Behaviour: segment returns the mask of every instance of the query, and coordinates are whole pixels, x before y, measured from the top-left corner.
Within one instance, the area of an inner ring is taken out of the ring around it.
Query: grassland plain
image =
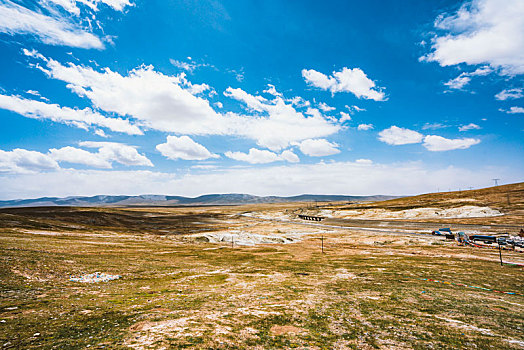
[[[0,210],[0,349],[83,349],[88,348],[133,349],[281,349],[522,349],[524,345],[524,296],[504,294],[492,291],[422,280],[427,278],[524,294],[523,268],[516,266],[499,266],[497,250],[459,246],[442,238],[423,235],[395,235],[384,232],[331,229],[323,230],[325,253],[320,252],[319,228],[291,222],[264,221],[238,215],[247,211],[267,213],[294,212],[302,204],[199,208],[61,208]],[[306,233],[298,243],[231,247],[228,242],[214,244],[192,240],[189,233],[237,230],[270,234]],[[104,283],[84,284],[69,281],[69,277],[97,271],[121,275],[120,279]],[[504,251],[506,261],[524,262],[523,253]]]

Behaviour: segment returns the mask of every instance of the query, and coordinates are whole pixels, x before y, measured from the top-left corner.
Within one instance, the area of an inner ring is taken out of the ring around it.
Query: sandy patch
[[[283,326],[275,325],[271,327],[270,331],[272,335],[280,336],[281,335],[295,335],[302,334],[307,332],[307,330],[303,328],[292,326]]]

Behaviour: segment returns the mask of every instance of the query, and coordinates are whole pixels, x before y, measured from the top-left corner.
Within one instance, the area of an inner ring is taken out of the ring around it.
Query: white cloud
[[[126,6],[135,6],[128,0],[81,0],[77,0],[84,3],[86,2],[99,3],[103,3],[109,6],[115,10],[118,11],[123,11]]]
[[[120,132],[135,135],[141,135],[142,131],[136,126],[131,124],[128,120],[120,118],[112,118],[106,117],[88,108],[81,109],[74,109],[67,107],[62,107],[56,104],[52,104],[23,98],[15,96],[4,95],[0,94],[0,108],[12,111],[29,118],[42,119],[47,119],[53,121],[75,126],[83,129],[87,129],[91,126],[103,127],[116,132]]]
[[[289,99],[285,99],[286,102],[289,102],[293,105],[291,106],[295,106],[299,108],[308,107],[311,105],[310,101],[306,100],[303,98],[299,96],[295,96],[295,97]]]
[[[262,150],[251,148],[247,154],[242,152],[233,152],[229,151],[224,154],[229,158],[240,161],[244,161],[253,164],[262,164],[269,163],[281,160],[281,158],[277,154],[267,150]]]
[[[100,168],[111,168],[112,166],[110,161],[105,157],[98,153],[92,153],[88,151],[81,149],[69,146],[58,149],[49,149],[49,155],[55,160],[61,162],[73,163],[78,164],[82,164],[93,167]]]
[[[512,106],[509,110],[499,109],[499,111],[504,112],[510,114],[520,114],[524,113],[524,107]]]
[[[220,121],[220,116],[212,109],[207,100],[192,94],[190,90],[192,86],[185,78],[183,74],[176,76],[168,76],[155,71],[151,66],[144,66],[130,71],[127,76],[123,76],[106,68],[102,71],[96,71],[91,68],[72,64],[65,66],[49,58],[47,65],[47,74],[51,77],[68,83],[67,87],[80,96],[86,96],[98,108],[108,112],[116,113],[123,116],[128,115],[136,119],[144,126],[167,132],[175,132],[191,134],[222,134],[226,131]]]
[[[26,93],[34,96],[41,97],[40,93],[38,91],[34,90],[27,90]]]
[[[469,124],[460,126],[459,129],[460,132],[465,131],[477,129],[481,129],[481,127],[479,125],[472,123]]]
[[[109,161],[115,161],[124,165],[131,166],[153,166],[152,162],[145,156],[137,151],[135,147],[120,143],[108,142],[99,142],[85,141],[78,144],[82,147],[93,148],[98,148],[98,153],[102,159],[105,159]]]
[[[341,118],[339,120],[340,123],[342,123],[346,121],[350,121],[352,119],[350,114],[342,111],[340,112]]]
[[[484,76],[489,74],[493,71],[489,66],[485,66],[479,68],[472,72],[464,72],[455,78],[450,80],[443,84],[452,89],[461,90],[465,86],[470,83],[471,77],[476,76]]]
[[[288,104],[282,97],[276,97],[270,101],[264,101],[246,93],[239,89],[231,89],[237,91],[236,96],[243,96],[239,99],[247,104],[255,104],[268,116],[240,116],[230,113],[226,115],[234,125],[230,124],[235,134],[247,137],[256,140],[258,145],[277,151],[287,147],[292,143],[298,141],[311,138],[328,136],[340,130],[341,126],[321,115],[318,110],[308,109],[306,113],[310,112],[311,117],[307,117],[302,113],[297,111],[292,104]]]
[[[101,137],[107,138],[108,136],[103,130],[99,129],[97,129],[96,131],[95,129],[95,134]]]
[[[48,173],[5,175],[0,178],[0,198],[6,199],[51,196],[90,195],[102,194],[115,195],[127,194],[136,195],[147,193],[155,194],[196,196],[208,193],[248,193],[256,195],[281,195],[286,196],[306,193],[321,194],[366,195],[379,194],[404,195],[434,192],[437,188],[456,189],[464,186],[464,179],[468,179],[468,185],[476,188],[490,185],[492,178],[499,177],[508,183],[521,181],[524,175],[513,168],[484,166],[476,167],[437,167],[419,162],[365,165],[355,162],[336,162],[330,163],[320,162],[315,164],[286,164],[262,167],[258,166],[205,171],[199,169],[194,172],[183,171],[166,173],[147,171],[74,170],[64,169]]]
[[[293,163],[298,163],[300,160],[298,156],[293,152],[290,150],[286,150],[281,153],[280,158],[288,162]]]
[[[335,107],[332,107],[323,102],[320,102],[318,105],[318,106],[322,111],[327,112],[332,111],[336,109]]]
[[[449,126],[441,123],[425,123],[422,127],[423,130],[427,130],[429,129],[433,130],[440,129],[448,127]]]
[[[88,7],[94,11],[98,11],[98,5],[101,3],[106,5],[117,11],[123,11],[126,6],[134,6],[129,0],[44,0],[44,4],[46,1],[53,3],[62,7],[67,11],[76,15],[80,15],[80,10],[77,4],[78,2]]]
[[[438,17],[435,22],[435,27],[444,33],[432,39],[432,52],[421,58],[428,61],[436,61],[442,66],[457,65],[463,63],[471,65],[487,64],[496,69],[501,69],[503,74],[524,74],[524,3],[520,0],[475,0],[464,3],[460,9],[454,14],[444,14]]]
[[[468,138],[454,139],[448,139],[440,136],[434,135],[429,135],[424,138],[423,146],[430,151],[446,151],[460,149],[466,149],[481,142],[479,139]]]
[[[373,124],[359,124],[357,128],[357,130],[363,131],[370,130],[374,128]]]
[[[234,88],[228,87],[224,93],[225,96],[235,99],[244,103],[251,109],[255,111],[261,112],[265,110],[265,105],[266,99],[260,96],[254,96],[250,94],[239,88]]]
[[[61,17],[55,18],[33,11],[9,1],[0,4],[0,31],[9,35],[22,34],[28,34],[33,35],[44,43],[52,45],[59,45],[83,48],[92,48],[101,49],[105,47],[100,39],[95,35],[70,22],[65,18]]]
[[[300,160],[298,156],[290,150],[285,150],[279,155],[273,152],[265,150],[261,150],[254,148],[250,148],[249,153],[237,152],[226,152],[225,155],[229,158],[240,161],[244,161],[253,164],[264,164],[283,160],[292,163],[298,163]]]
[[[373,161],[369,159],[357,159],[355,162],[359,164],[368,165],[374,164],[373,163]]]
[[[332,155],[340,153],[340,151],[337,144],[328,141],[324,139],[309,139],[303,141],[298,144],[300,151],[306,155],[311,156],[317,157],[326,156]]]
[[[271,84],[267,84],[268,88],[262,92],[267,93],[276,97],[281,97],[283,96],[282,93],[278,92],[275,87],[275,86]]]
[[[257,113],[253,115],[241,115],[231,112],[217,113],[205,98],[194,95],[193,86],[184,75],[171,76],[156,72],[152,66],[142,66],[131,71],[126,75],[121,75],[106,68],[98,71],[91,68],[73,64],[63,65],[54,60],[45,58],[38,53],[30,52],[31,56],[44,61],[46,66],[43,70],[49,77],[67,82],[67,87],[80,96],[89,98],[94,106],[100,110],[134,118],[136,125],[162,131],[188,135],[235,135],[255,140],[258,145],[276,151],[288,147],[290,143],[310,138],[328,136],[340,130],[340,125],[322,116],[307,117],[298,111],[281,97],[276,97],[270,101],[259,96],[253,96],[240,89],[227,88],[225,95],[236,99],[244,103]]]
[[[463,73],[462,74],[453,79],[452,79],[448,81],[443,84],[447,86],[451,89],[455,89],[459,90],[461,89],[468,84],[471,80],[471,78]]]
[[[180,61],[173,59],[169,59],[170,63],[176,67],[189,72],[193,72],[194,70],[197,66],[196,64],[190,62],[186,62]]]
[[[11,151],[6,151],[0,150],[0,173],[27,173],[54,170],[58,169],[59,167],[58,163],[48,155],[35,151],[31,151],[17,148]]]
[[[494,96],[498,100],[518,99],[524,97],[523,90],[522,88],[515,88],[513,89],[507,89],[503,90]]]
[[[130,166],[153,166],[149,159],[138,153],[134,147],[119,143],[103,142],[79,142],[80,147],[98,148],[98,153],[93,153],[79,148],[68,146],[57,149],[52,149],[46,154],[40,152],[21,149],[15,149],[12,151],[4,151],[0,150],[0,172],[17,173],[28,173],[55,170],[60,168],[58,163],[62,162],[87,165],[91,167],[111,169],[113,161]]]
[[[156,148],[161,154],[170,159],[177,160],[175,159],[194,160],[203,160],[211,158],[219,158],[219,156],[210,152],[209,150],[202,145],[194,141],[189,137],[184,135],[179,137],[173,136],[167,136],[167,140],[166,143],[157,145]]]
[[[393,145],[400,145],[418,143],[422,142],[423,135],[415,131],[408,129],[402,128],[395,126],[391,126],[390,128],[383,130],[379,133],[379,140],[388,144]]]
[[[333,94],[337,92],[352,92],[357,98],[371,99],[377,101],[383,101],[387,100],[382,88],[377,87],[374,81],[368,78],[366,74],[359,68],[354,68],[352,69],[344,67],[340,72],[333,72],[333,75],[329,77],[324,74],[311,69],[312,70],[302,69],[302,75],[306,82],[311,85],[322,89],[331,91]]]
[[[348,108],[350,112],[359,112],[366,111],[366,109],[362,108],[359,107],[355,105],[349,106],[346,105],[346,108]]]

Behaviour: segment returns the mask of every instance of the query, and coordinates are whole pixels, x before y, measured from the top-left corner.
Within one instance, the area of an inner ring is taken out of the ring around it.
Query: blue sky
[[[163,194],[195,196],[206,193],[242,192],[260,195],[333,194],[409,194],[492,185],[494,177],[505,183],[523,181],[524,85],[524,4],[521,0],[427,1],[308,1],[206,1],[72,0],[0,1],[0,198],[109,194]]]

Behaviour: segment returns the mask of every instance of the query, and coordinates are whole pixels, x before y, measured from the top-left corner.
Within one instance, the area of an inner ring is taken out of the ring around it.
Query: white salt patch
[[[243,246],[251,246],[259,244],[285,244],[294,243],[300,241],[304,235],[313,234],[310,232],[300,233],[296,232],[279,235],[266,235],[251,233],[243,231],[226,231],[224,232],[216,232],[191,235],[190,237],[197,241],[200,241],[212,243],[225,243]]]
[[[348,210],[333,211],[331,214],[328,210],[325,210],[324,216],[330,215],[331,217],[344,218],[380,219],[420,219],[443,218],[462,218],[485,217],[491,217],[505,215],[497,210],[489,207],[469,206],[464,206],[460,207],[444,209],[440,208],[419,208],[396,211],[391,211],[383,209]]]
[[[105,273],[95,272],[96,273],[88,274],[78,277],[72,277],[71,276],[70,281],[74,282],[87,283],[108,282],[109,281],[118,279],[122,276],[118,275],[110,275]]]

